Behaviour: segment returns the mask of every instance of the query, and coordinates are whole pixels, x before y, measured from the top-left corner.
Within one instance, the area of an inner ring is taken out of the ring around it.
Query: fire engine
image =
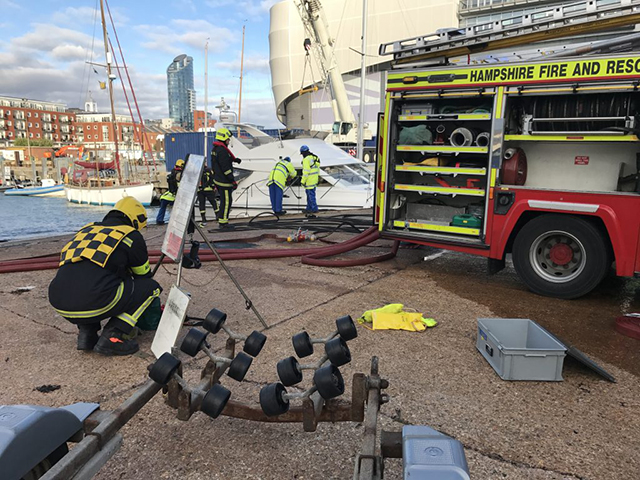
[[[596,287],[613,265],[618,276],[640,276],[640,144],[638,140],[640,112],[640,54],[577,55],[491,63],[464,62],[467,54],[522,44],[543,38],[560,38],[570,30],[572,35],[638,22],[638,4],[632,0],[622,0],[608,10],[595,7],[596,2],[583,2],[585,10],[554,8],[554,15],[537,22],[529,18],[507,24],[500,22],[380,45],[380,53],[394,55],[394,68],[387,75],[385,112],[380,118],[374,219],[383,237],[487,257],[489,274],[504,269],[506,255],[510,253],[518,276],[535,294],[569,299],[583,296]],[[446,61],[455,55],[464,59],[456,64]]]

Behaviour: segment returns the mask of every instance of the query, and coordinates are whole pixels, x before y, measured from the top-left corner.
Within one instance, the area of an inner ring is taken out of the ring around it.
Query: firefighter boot
[[[126,338],[128,334],[133,328],[120,327],[125,323],[116,318],[112,318],[103,330],[94,349],[95,352],[107,356],[121,356],[130,355],[138,351],[139,347],[136,341],[132,339]]]
[[[88,351],[92,351],[98,341],[98,332],[101,327],[100,323],[92,323],[94,324],[78,325],[79,332],[77,340],[77,350]]]

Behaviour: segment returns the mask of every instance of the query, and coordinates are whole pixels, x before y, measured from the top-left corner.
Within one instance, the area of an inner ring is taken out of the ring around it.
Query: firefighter
[[[218,211],[218,218],[219,228],[224,229],[230,229],[234,228],[229,224],[229,214],[232,203],[232,193],[238,186],[234,176],[233,163],[241,163],[240,159],[235,157],[228,147],[232,134],[227,128],[220,128],[216,131],[216,135],[211,155],[212,161],[213,181],[220,195],[220,203]]]
[[[56,311],[68,321],[78,326],[77,350],[91,350],[104,355],[127,355],[135,353],[138,349],[137,341],[129,338],[138,320],[145,310],[161,293],[161,286],[152,279],[146,243],[140,231],[147,225],[146,209],[134,197],[123,197],[101,222],[85,225],[61,251],[60,267],[49,287],[49,301]],[[101,321],[109,319],[99,335]]]
[[[167,206],[174,203],[180,181],[185,165],[185,161],[181,159],[178,159],[173,169],[167,177],[168,189],[160,198],[160,207],[156,219],[156,224],[161,225],[165,223],[164,219]]]
[[[206,203],[208,200],[214,210],[216,217],[218,216],[218,206],[215,197],[215,185],[213,179],[213,172],[209,167],[205,165],[199,186],[197,195],[199,208],[202,222],[201,220],[200,226],[206,226]]]
[[[316,200],[316,189],[319,179],[319,169],[320,159],[310,151],[308,145],[302,145],[300,149],[300,153],[303,157],[302,166],[303,169],[302,174],[301,184],[305,187],[305,191],[307,200],[307,206],[304,212],[308,218],[315,218],[318,211],[318,208]]]
[[[282,156],[272,170],[269,177],[268,183],[270,198],[273,212],[277,215],[283,215],[288,213],[282,209],[283,195],[287,180],[295,178],[297,174],[295,169],[291,164],[291,160],[288,156],[283,159]]]

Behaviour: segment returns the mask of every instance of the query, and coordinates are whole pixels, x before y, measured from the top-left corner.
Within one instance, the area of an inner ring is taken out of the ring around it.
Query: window
[[[57,116],[55,115],[53,115],[53,119],[56,120],[57,118]]]
[[[7,125],[10,126],[12,126],[12,122],[11,121],[7,121]]]
[[[97,125],[95,125],[93,126],[94,130],[97,130],[98,126],[97,128]]]
[[[93,137],[91,135],[87,135],[87,139],[89,139],[89,140]]]
[[[39,117],[39,113],[37,112],[35,112],[34,116],[35,114],[35,118],[38,118]]]
[[[12,137],[13,136],[13,132],[8,132],[8,137]]]
[[[35,123],[35,127],[38,128],[40,127],[39,123]]]
[[[53,134],[54,138],[58,139],[56,138],[58,138],[58,134],[54,134],[54,136]]]
[[[34,134],[33,133],[29,133],[29,137],[32,138],[33,138]]]
[[[28,126],[31,128],[33,126],[31,122],[28,122]]]
[[[37,133],[36,136],[38,138],[42,137],[41,136],[40,133]]]
[[[27,112],[27,117],[31,118],[32,115],[31,112]]]
[[[58,125],[56,124],[54,124],[54,129],[58,130],[56,129],[58,129]]]

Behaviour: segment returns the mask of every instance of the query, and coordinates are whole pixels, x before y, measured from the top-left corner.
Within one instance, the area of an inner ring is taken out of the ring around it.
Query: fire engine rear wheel
[[[573,216],[557,215],[542,215],[527,223],[518,233],[513,246],[513,260],[515,269],[522,280],[532,291],[541,295],[568,299],[577,298],[586,294],[595,288],[604,277],[611,263],[606,242],[599,230],[587,220]]]
[[[200,408],[202,412],[215,419],[221,414],[229,400],[231,395],[230,391],[221,385],[216,383],[206,394],[202,401],[201,408]]]
[[[252,363],[253,358],[245,353],[240,351],[233,360],[229,366],[228,375],[232,378],[240,382],[244,379]]]
[[[292,341],[294,349],[299,358],[303,358],[312,355],[314,351],[314,348],[312,342],[308,333],[303,331],[297,334],[292,337]]]
[[[201,349],[205,342],[208,333],[200,331],[196,328],[192,328],[187,334],[184,338],[180,346],[180,350],[185,353],[192,357],[195,357]]]
[[[243,350],[250,355],[254,357],[257,357],[264,345],[267,339],[265,335],[260,332],[254,330],[247,338],[244,343]]]
[[[203,323],[203,327],[207,330],[213,334],[218,333],[227,319],[226,313],[214,308],[208,314],[205,319]]]
[[[314,378],[314,383],[321,397],[326,400],[337,397],[343,394],[345,387],[343,378],[338,368],[334,364],[330,364],[315,371]]]
[[[265,415],[270,416],[277,416],[286,413],[289,409],[289,400],[282,395],[287,393],[286,389],[282,383],[272,383],[262,388],[259,395],[259,399],[261,407]]]
[[[348,315],[344,315],[346,316],[341,317],[336,320],[336,324],[338,332],[340,336],[343,340],[348,341],[353,339],[357,337],[357,330],[352,318]]]

